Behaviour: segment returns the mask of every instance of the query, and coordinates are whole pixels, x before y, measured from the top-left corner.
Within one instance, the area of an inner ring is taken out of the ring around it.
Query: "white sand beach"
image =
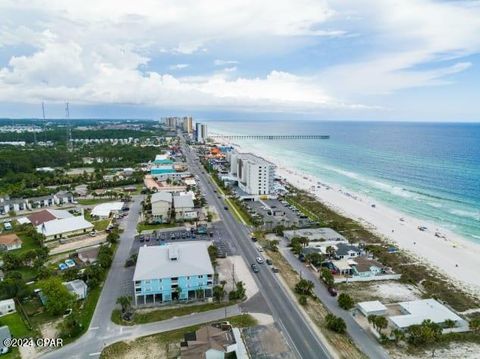
[[[280,163],[276,159],[262,156],[277,165],[277,174],[285,179],[294,186],[314,194],[319,200],[338,212],[346,216],[357,220],[376,233],[381,235],[402,249],[407,251],[424,263],[434,267],[465,289],[476,295],[480,295],[480,277],[479,273],[480,255],[480,244],[469,241],[461,236],[432,223],[405,215],[370,198],[345,190],[338,186],[324,183],[318,178],[292,169]],[[418,226],[428,227],[425,231],[419,231]],[[239,146],[234,146],[243,152],[249,152]],[[435,236],[437,232],[441,237]]]

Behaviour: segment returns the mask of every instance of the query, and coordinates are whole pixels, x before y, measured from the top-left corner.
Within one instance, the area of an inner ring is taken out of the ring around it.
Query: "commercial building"
[[[94,225],[86,220],[85,220],[83,216],[75,216],[67,218],[52,220],[37,226],[36,227],[37,232],[44,235],[46,241],[54,240],[82,234],[86,234],[92,231],[94,227]]]
[[[201,143],[205,143],[207,138],[208,138],[208,131],[207,126],[208,125],[197,122],[196,124],[196,128],[195,137],[196,142]]]
[[[183,117],[183,131],[187,132],[189,134],[193,132],[193,120],[191,116],[186,116],[188,117]]]
[[[103,203],[98,205],[94,207],[91,213],[91,215],[97,217],[105,219],[110,217],[113,214],[117,214],[122,210],[124,203],[119,201],[115,202],[113,202]]]
[[[15,234],[13,233],[11,234],[6,234],[0,235],[0,251],[9,251],[17,249],[19,249],[22,247],[22,243],[21,239]]]
[[[268,195],[273,191],[276,165],[258,156],[248,153],[231,153],[229,157],[230,159],[230,174],[238,179],[238,185],[240,189],[250,195]]]
[[[142,304],[151,304],[169,302],[176,300],[184,301],[212,297],[214,269],[211,263],[206,244],[201,242],[187,242],[160,246],[150,246],[140,247],[133,279],[135,298],[135,305]]]
[[[169,222],[171,216],[172,204],[172,195],[170,192],[163,191],[152,194],[151,199],[151,208],[152,222],[161,223],[165,223]]]
[[[162,119],[165,126],[171,129],[176,129],[177,126],[180,119],[181,118],[175,117],[167,117]]]

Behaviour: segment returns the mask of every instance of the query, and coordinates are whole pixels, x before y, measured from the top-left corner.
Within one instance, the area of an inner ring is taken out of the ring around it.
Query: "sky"
[[[45,103],[47,118],[64,117],[64,102],[69,101],[71,117],[118,118],[158,118],[162,116],[190,114],[201,117],[220,118],[262,117],[422,121],[480,121],[480,1],[386,0],[293,0],[248,0],[164,1],[144,0],[128,1],[106,0],[1,0],[0,5],[0,117],[42,117],[41,102]]]

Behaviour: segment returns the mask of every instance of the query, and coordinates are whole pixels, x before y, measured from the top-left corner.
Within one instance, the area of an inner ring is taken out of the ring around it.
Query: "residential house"
[[[173,205],[175,212],[175,216],[176,220],[192,220],[197,218],[197,213],[194,208],[193,197],[190,193],[187,193],[173,196]]]
[[[362,256],[360,256],[350,261],[352,267],[353,275],[363,277],[371,277],[379,275],[386,271],[383,265],[379,262],[369,258]]]
[[[28,199],[29,207],[29,209],[43,208],[52,206],[56,204],[56,200],[54,195],[49,195],[45,196],[35,197]]]
[[[182,301],[212,297],[213,279],[214,271],[211,263],[206,244],[201,242],[185,242],[161,246],[150,246],[140,247],[133,279],[135,298],[135,305],[170,302],[177,299]]]
[[[6,346],[4,343],[8,340],[12,338],[10,331],[8,326],[4,326],[0,327],[0,354],[6,354],[10,350],[10,346]]]
[[[78,252],[78,256],[79,260],[86,264],[91,264],[96,262],[97,260],[98,255],[100,247],[96,246],[97,247],[92,247],[85,249],[79,250]]]
[[[362,251],[358,246],[353,245],[346,243],[341,242],[336,244],[335,245],[336,248],[335,253],[335,258],[338,259],[344,259],[353,258],[361,255]]]
[[[61,219],[57,219],[45,222],[43,224],[36,226],[37,232],[44,235],[46,241],[49,241],[73,236],[82,234],[86,234],[90,232],[94,229],[94,225],[86,220],[83,216],[75,216]]]
[[[163,192],[158,192],[151,195],[151,208],[152,222],[161,223],[169,223],[172,209],[172,195],[170,192],[166,192],[162,191]]]
[[[28,205],[28,201],[25,199],[11,199],[7,197],[8,198],[0,198],[0,215],[8,214],[8,212],[13,211],[17,212],[20,211],[26,210]]]
[[[22,240],[14,233],[9,233],[11,234],[6,234],[0,235],[0,251],[9,251],[17,249],[20,249],[22,246]]]
[[[16,308],[15,303],[13,299],[8,299],[0,301],[0,316],[3,316],[12,313],[16,311]]]
[[[55,199],[55,203],[60,205],[65,204],[70,204],[75,202],[74,196],[73,193],[72,193],[68,191],[60,191],[54,195]]]
[[[87,285],[86,284],[83,280],[77,279],[75,280],[63,283],[69,292],[74,295],[77,299],[78,300],[85,299],[87,295],[88,289]]]
[[[218,324],[206,325],[194,332],[184,334],[184,340],[181,344],[181,359],[195,359],[200,358],[213,359],[230,357],[240,359],[247,359],[248,355],[239,330],[238,328],[233,328],[226,321],[224,324],[220,323]]]
[[[442,325],[447,321],[453,321],[456,327],[468,327],[468,323],[448,308],[435,300],[436,299],[424,299],[398,303],[399,309],[402,314],[400,315],[389,316],[388,319],[393,326],[399,329],[404,330],[411,326],[420,324],[425,320],[429,320],[434,323]]]

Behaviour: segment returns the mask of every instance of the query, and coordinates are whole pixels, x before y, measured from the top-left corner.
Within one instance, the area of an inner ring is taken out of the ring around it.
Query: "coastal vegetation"
[[[373,233],[354,220],[339,214],[304,191],[291,187],[291,195],[287,196],[287,201],[303,211],[315,213],[316,219],[320,226],[330,227],[343,235],[351,242],[360,242],[365,244],[365,248],[376,257],[385,265],[392,268],[396,272],[402,274],[401,281],[415,285],[421,289],[425,297],[433,297],[445,302],[458,311],[463,311],[477,307],[480,303],[479,299],[466,292],[426,264],[419,263],[417,259],[404,252],[388,253],[389,245],[385,239]]]

